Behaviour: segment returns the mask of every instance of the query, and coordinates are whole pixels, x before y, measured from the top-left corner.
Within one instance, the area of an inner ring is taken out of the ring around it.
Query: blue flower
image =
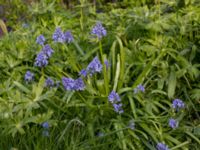
[[[158,143],[156,147],[157,150],[169,150],[168,146],[162,143]]]
[[[47,57],[50,58],[53,52],[54,52],[52,48],[51,48],[49,44],[47,44],[43,47],[42,51],[45,55],[46,54]]]
[[[124,112],[122,108],[122,104],[121,102],[120,104],[121,100],[118,94],[119,93],[117,93],[113,91],[109,94],[108,98],[109,102],[113,105],[115,112],[119,113],[120,114]]]
[[[41,35],[37,37],[36,42],[36,43],[40,45],[44,45],[45,40],[46,40],[44,36],[42,35]]]
[[[53,87],[54,85],[54,81],[49,77],[48,77],[45,82],[45,86],[48,87]]]
[[[143,85],[139,84],[134,90],[134,92],[136,95],[139,91],[144,92],[145,92],[145,89]]]
[[[107,32],[100,22],[96,23],[96,24],[93,28],[91,33],[97,36],[98,38],[99,39],[100,39],[104,36],[106,36]]]
[[[53,34],[52,39],[56,42],[60,42],[61,43],[65,42],[65,36],[61,29],[62,28],[57,27],[55,30],[55,32]]]
[[[67,43],[71,43],[74,39],[70,31],[68,31],[64,33],[65,39],[65,40]]]
[[[86,69],[87,73],[89,73],[92,77],[93,74],[97,72],[100,73],[102,70],[102,65],[99,60],[97,56],[89,63],[89,64]]]
[[[62,80],[63,85],[66,91],[67,90],[71,90],[80,91],[85,89],[85,85],[82,79],[83,78],[79,78],[75,80],[71,78],[69,78],[63,77]]]
[[[119,113],[120,114],[124,112],[122,108],[122,104],[121,103],[117,104],[114,103],[113,105],[115,112]]]
[[[179,99],[174,99],[172,105],[172,107],[178,111],[180,109],[185,107],[185,105],[183,101]]]
[[[174,129],[178,127],[178,121],[176,121],[176,120],[171,118],[170,120],[169,118],[169,126]]]
[[[46,67],[44,66],[48,65],[48,56],[47,58],[46,54],[43,53],[45,52],[42,52],[38,53],[36,58],[35,61],[34,65],[40,67]]]
[[[67,90],[74,90],[74,82],[75,84],[74,79],[70,78],[63,77],[62,80],[63,85],[66,91]]]
[[[86,69],[82,69],[79,73],[79,75],[81,75],[85,77],[87,76],[87,72]]]
[[[109,94],[108,98],[110,103],[111,101],[112,105],[114,103],[120,102],[121,100],[118,94],[119,93],[117,93],[114,91],[113,91]]]
[[[34,80],[34,74],[32,72],[28,71],[27,71],[25,75],[24,79],[26,82],[30,82]]]
[[[81,91],[85,89],[85,85],[83,80],[81,79],[83,78],[79,78],[74,81],[75,83],[74,84],[74,88],[73,86],[74,90],[79,91]]]
[[[42,127],[45,129],[49,129],[49,123],[48,122],[44,122],[43,124],[42,122]]]

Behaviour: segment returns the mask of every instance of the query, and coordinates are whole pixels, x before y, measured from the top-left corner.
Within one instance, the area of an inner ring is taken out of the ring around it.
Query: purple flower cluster
[[[51,45],[47,44],[43,46],[42,50],[38,53],[36,58],[35,61],[35,66],[42,67],[44,67],[48,65],[48,60],[51,56],[54,51],[53,50],[50,46]]]
[[[50,58],[53,52],[54,52],[52,48],[51,48],[49,44],[45,44],[47,45],[43,46],[42,52],[48,57],[46,58]]]
[[[82,69],[79,73],[79,75],[81,75],[85,77],[87,76],[87,70],[86,69]]]
[[[97,36],[98,38],[99,39],[100,39],[104,36],[106,36],[107,32],[100,22],[96,23],[96,24],[93,28],[91,33]]]
[[[169,118],[169,126],[173,129],[177,128],[178,126],[178,121],[174,120],[176,119],[171,118],[170,120]]]
[[[178,111],[180,109],[185,107],[185,105],[183,101],[179,99],[174,99],[172,103],[172,107]]]
[[[85,78],[89,73],[90,75],[91,76],[96,73],[100,73],[101,72],[103,67],[100,61],[97,56],[89,63],[89,64],[86,69],[81,70],[79,74],[84,76]]]
[[[178,99],[174,99],[172,103],[172,108],[176,110],[174,111],[177,112],[181,109],[185,108],[185,104],[182,100]],[[173,129],[177,128],[179,126],[179,122],[176,120],[172,118],[170,118],[169,121],[169,126]]]
[[[48,129],[49,127],[49,123],[48,122],[44,122],[43,124],[42,122],[42,126],[44,129]]]
[[[117,93],[113,91],[112,91],[108,97],[109,101],[109,102],[113,104],[113,103],[117,103],[121,101],[120,97],[119,97],[118,93]]]
[[[55,31],[52,36],[52,39],[56,42],[64,43],[65,41],[65,36],[61,29],[61,27],[60,29],[59,27],[55,29]]]
[[[83,80],[81,79],[83,78],[79,78],[75,80],[71,78],[69,78],[63,77],[62,80],[63,85],[66,90],[70,90],[81,91],[85,89],[85,85]],[[94,73],[99,72],[99,74],[102,70],[102,65],[99,60],[97,56],[89,63],[89,64],[86,69],[82,69],[79,73],[79,75],[81,75],[85,77],[89,74],[91,77]],[[115,110],[120,109],[120,105],[118,105],[114,107],[117,109]]]
[[[44,45],[44,43],[46,40],[44,36],[42,35],[41,35],[37,37],[36,42],[36,43],[40,45]]]
[[[143,85],[139,84],[134,90],[134,92],[136,95],[139,91],[144,92],[145,92],[145,89]]]
[[[49,77],[48,77],[45,82],[45,87],[51,87],[49,88],[54,87],[54,81]]]
[[[168,146],[162,143],[158,143],[156,147],[157,150],[169,150]]]
[[[71,43],[74,39],[70,31],[68,31],[64,33],[62,31],[60,27],[58,27],[54,30],[56,31],[53,33],[52,39],[56,42],[64,43],[65,42]]]
[[[100,73],[102,70],[102,65],[100,61],[97,56],[89,63],[89,66],[88,64],[86,71],[87,69],[87,74],[88,72],[91,76],[92,75],[97,72]]]
[[[32,73],[33,72],[27,71],[24,77],[24,79],[27,83],[33,81],[34,79],[34,74]]]
[[[62,80],[63,85],[66,91],[67,90],[74,91],[72,90],[77,91],[81,91],[85,89],[85,85],[83,80],[81,79],[83,78],[79,78],[75,80],[71,78],[69,78],[63,77]]]
[[[109,94],[108,98],[109,102],[113,105],[115,112],[116,112],[120,114],[124,112],[122,108],[122,105],[121,100],[118,94],[119,93],[117,93],[113,91]]]
[[[44,67],[48,65],[48,58],[46,54],[42,51],[39,53],[38,53],[36,58],[35,61],[34,65],[40,67]]]
[[[65,39],[66,42],[69,43],[73,42],[74,39],[72,35],[71,31],[68,31],[64,33]]]

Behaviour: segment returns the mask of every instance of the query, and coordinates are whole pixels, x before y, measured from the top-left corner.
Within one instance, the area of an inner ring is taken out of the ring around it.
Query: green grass
[[[37,150],[45,149],[50,150],[60,149],[75,150],[106,150],[110,149],[115,150],[144,150],[148,149],[155,150],[158,142],[166,143],[171,150],[198,150],[200,146],[200,109],[199,105],[200,93],[199,72],[200,44],[200,3],[196,0],[185,1],[181,5],[180,1],[155,1],[122,1],[108,4],[104,1],[97,1],[96,5],[88,1],[74,2],[71,9],[66,9],[59,0],[52,2],[47,0],[27,5],[20,1],[16,0],[9,4],[3,4],[10,7],[19,6],[12,11],[8,9],[6,15],[7,23],[0,22],[0,27],[7,25],[12,27],[12,31],[4,34],[0,41],[0,139],[0,149]],[[103,71],[92,76],[87,76],[84,80],[86,87],[84,91],[66,91],[62,84],[62,77],[78,78],[80,70],[85,68],[96,55],[103,65]],[[43,47],[36,43],[36,37],[43,34],[54,51],[48,65],[42,69],[34,65],[35,57]],[[53,32],[58,25],[64,31],[71,30],[74,37],[74,43],[55,43],[52,39]],[[116,91],[120,96],[123,107],[124,113],[120,114],[115,112],[112,105],[108,100],[108,95],[112,90]],[[108,34],[99,41],[91,37],[91,30],[97,21],[101,21]],[[186,107],[177,113],[172,107],[172,101],[177,98],[183,100]],[[44,86],[46,78],[50,77],[55,81],[61,81],[60,87],[48,88]],[[29,83],[24,82],[24,75],[28,69],[35,74],[34,82]],[[168,124],[170,117],[179,120],[179,126],[175,129],[171,129]],[[42,135],[44,128],[40,125],[44,122],[49,122],[49,138]],[[145,92],[134,93],[134,89],[141,83],[145,88]],[[24,13],[25,17],[21,20],[16,20],[16,14],[20,16]],[[130,120],[134,122],[135,130],[129,127]],[[106,58],[109,63],[109,68],[103,63]]]

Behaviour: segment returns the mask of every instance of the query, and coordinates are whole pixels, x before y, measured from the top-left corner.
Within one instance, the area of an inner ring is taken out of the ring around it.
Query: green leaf
[[[176,80],[177,82],[176,77],[176,75],[174,67],[171,67],[171,70],[168,81],[168,96],[169,98],[173,98],[175,92],[176,84]]]
[[[199,137],[198,139],[195,135],[188,131],[185,132],[185,133],[195,140],[197,142],[198,142],[199,145],[200,143]]]
[[[44,76],[41,76],[40,80],[39,81],[38,85],[33,87],[33,92],[35,95],[34,101],[38,101],[42,93],[44,88],[45,80]]]
[[[16,81],[13,82],[14,84],[15,85],[22,91],[28,94],[28,93],[32,92],[30,90],[20,83]]]

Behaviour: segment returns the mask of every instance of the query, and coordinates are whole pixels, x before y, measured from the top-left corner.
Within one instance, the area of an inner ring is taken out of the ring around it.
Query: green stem
[[[103,55],[102,44],[100,40],[99,43],[100,55],[102,63],[103,64],[104,64],[103,61]]]
[[[77,49],[79,53],[83,56],[84,56],[84,52],[81,48],[76,41],[73,41],[73,43]]]
[[[101,41],[99,41],[99,45],[100,53],[101,61],[103,65],[103,68],[104,82],[106,95],[108,95],[109,89],[108,77],[105,63],[104,62],[104,58],[103,54],[102,45]]]
[[[41,73],[42,71],[42,75],[44,78],[44,68],[42,67]]]

